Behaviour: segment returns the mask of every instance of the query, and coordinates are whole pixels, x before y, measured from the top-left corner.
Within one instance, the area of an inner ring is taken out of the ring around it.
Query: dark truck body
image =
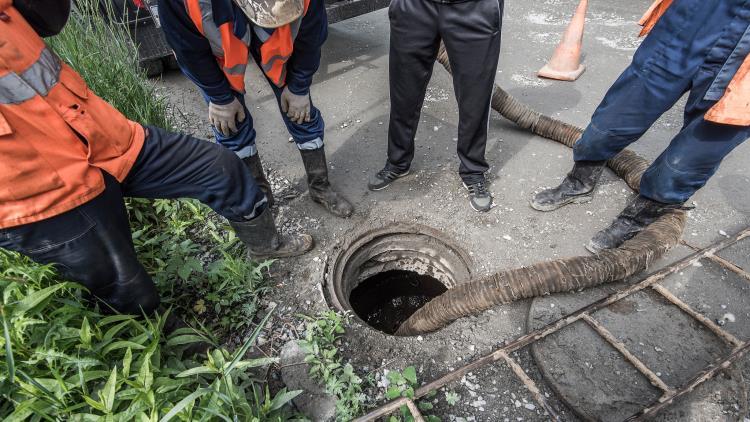
[[[134,41],[137,46],[139,57],[139,63],[149,76],[157,76],[165,70],[177,69],[177,64],[160,28],[157,0],[143,0],[143,7],[137,7],[133,0],[100,0],[102,4],[102,12],[105,13],[108,5],[103,2],[111,2],[117,20],[121,23],[127,23]],[[390,0],[326,0],[326,6],[329,25],[389,6]]]

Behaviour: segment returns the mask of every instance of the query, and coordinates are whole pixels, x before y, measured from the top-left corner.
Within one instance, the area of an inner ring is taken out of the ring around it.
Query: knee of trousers
[[[630,143],[628,139],[596,128],[593,124],[589,124],[580,138],[573,146],[574,158],[575,161],[601,161],[610,159],[622,149],[622,146]]]
[[[641,180],[640,189],[641,195],[659,202],[673,204],[681,204],[690,199],[694,193],[705,185],[714,172],[710,170],[706,171],[701,170],[683,171],[673,168],[662,161],[656,161],[644,174]]]
[[[244,221],[248,216],[253,215],[259,205],[265,203],[265,196],[258,186],[247,166],[233,153],[225,149],[216,148],[217,157],[212,167],[214,174],[210,189],[206,194],[204,202],[219,214],[231,221]]]

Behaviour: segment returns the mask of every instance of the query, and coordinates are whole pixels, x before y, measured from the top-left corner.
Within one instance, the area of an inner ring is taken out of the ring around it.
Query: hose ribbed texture
[[[423,334],[437,330],[462,317],[476,314],[500,304],[506,304],[517,300],[564,292],[575,291],[623,279],[646,269],[657,259],[679,242],[685,225],[685,211],[675,210],[659,219],[618,248],[603,251],[593,256],[581,256],[540,263],[527,267],[501,271],[492,275],[461,284],[429,302],[402,324],[396,334],[402,336]],[[572,147],[582,134],[582,129],[543,115],[516,100],[500,87],[495,85],[491,106],[504,117],[535,134]],[[641,177],[649,165],[646,160],[629,150],[625,150],[607,162],[608,166],[634,190],[638,190]],[[442,45],[437,59],[447,70],[451,71],[446,51]]]

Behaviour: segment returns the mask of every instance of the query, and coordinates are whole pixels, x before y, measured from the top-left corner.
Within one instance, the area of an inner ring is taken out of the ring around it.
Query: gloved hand
[[[210,123],[224,136],[230,136],[234,134],[238,131],[237,126],[237,122],[243,122],[246,116],[242,105],[236,97],[230,104],[220,105],[210,102],[209,105],[208,115]]]
[[[287,86],[283,90],[280,99],[282,112],[286,113],[289,118],[294,122],[301,125],[304,122],[311,122],[310,113],[311,107],[309,94],[303,95],[297,95],[291,92]]]

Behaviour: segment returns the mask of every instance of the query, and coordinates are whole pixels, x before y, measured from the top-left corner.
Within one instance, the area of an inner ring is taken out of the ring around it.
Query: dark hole
[[[350,303],[355,313],[372,327],[388,334],[394,334],[402,323],[420,308],[432,299],[444,293],[447,289],[442,283],[433,277],[403,270],[393,270],[374,275],[360,283],[352,292],[350,296]]]

